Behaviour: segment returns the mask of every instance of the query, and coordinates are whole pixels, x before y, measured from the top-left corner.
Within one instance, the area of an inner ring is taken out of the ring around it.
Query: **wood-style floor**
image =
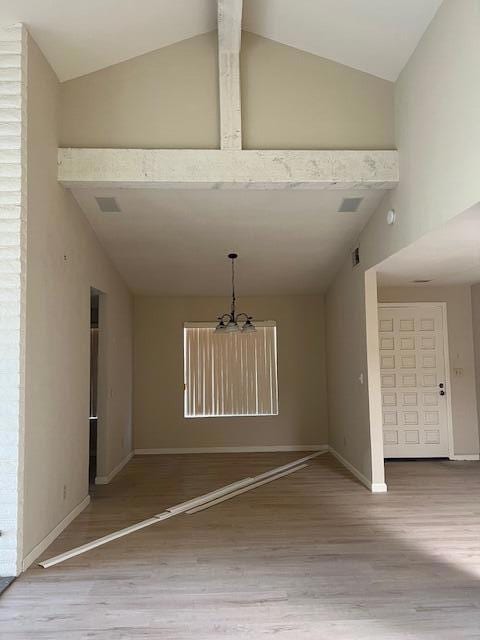
[[[182,640],[277,638],[281,640],[456,640],[480,638],[480,462],[397,462],[387,464],[388,494],[371,494],[348,474],[329,454],[315,459],[308,468],[197,514],[177,516],[47,570],[34,566],[18,579],[0,599],[0,638],[11,640],[145,639]],[[159,512],[166,507],[228,483],[295,459],[299,454],[200,455],[135,457],[111,485],[98,487],[93,502],[41,557],[48,557]]]

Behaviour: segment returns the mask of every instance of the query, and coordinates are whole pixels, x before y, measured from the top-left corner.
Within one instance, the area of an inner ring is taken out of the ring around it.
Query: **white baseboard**
[[[388,491],[386,483],[370,483],[370,488],[372,493],[385,493]]]
[[[100,485],[108,484],[123,468],[132,458],[135,452],[131,451],[107,476],[97,476],[95,479],[95,484]]]
[[[328,445],[311,444],[313,445],[278,445],[256,446],[241,446],[219,447],[204,447],[182,448],[162,448],[140,449],[135,449],[134,455],[152,455],[175,454],[219,453],[275,452],[291,452],[314,451],[319,451],[328,450]]]
[[[340,454],[336,450],[329,446],[329,450],[335,458],[357,478],[363,484],[373,493],[383,493],[387,492],[387,485],[384,483],[373,483],[362,473]]]
[[[25,571],[62,532],[90,503],[90,495],[88,495],[50,532],[38,545],[37,544],[34,548],[24,559],[22,565],[23,571]]]
[[[456,454],[451,456],[450,455],[450,460],[459,461],[479,461],[480,459],[480,454]]]

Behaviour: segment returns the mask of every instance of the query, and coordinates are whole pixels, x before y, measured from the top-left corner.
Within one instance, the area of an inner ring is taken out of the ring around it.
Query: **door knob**
[[[441,396],[444,396],[445,395],[445,391],[443,390],[441,390],[440,393]]]

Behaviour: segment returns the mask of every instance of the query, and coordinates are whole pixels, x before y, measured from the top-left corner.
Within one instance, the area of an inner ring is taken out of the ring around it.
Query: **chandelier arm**
[[[241,316],[244,317],[245,317],[246,321],[250,319],[252,319],[252,317],[245,313],[238,313],[236,317],[237,321]]]

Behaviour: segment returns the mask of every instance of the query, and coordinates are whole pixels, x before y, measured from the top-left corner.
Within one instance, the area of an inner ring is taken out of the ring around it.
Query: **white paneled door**
[[[445,347],[445,332],[443,308],[439,305],[428,306],[424,304],[398,305],[379,305],[379,335],[384,451],[385,458],[440,457],[449,457],[448,407],[447,402]]]

